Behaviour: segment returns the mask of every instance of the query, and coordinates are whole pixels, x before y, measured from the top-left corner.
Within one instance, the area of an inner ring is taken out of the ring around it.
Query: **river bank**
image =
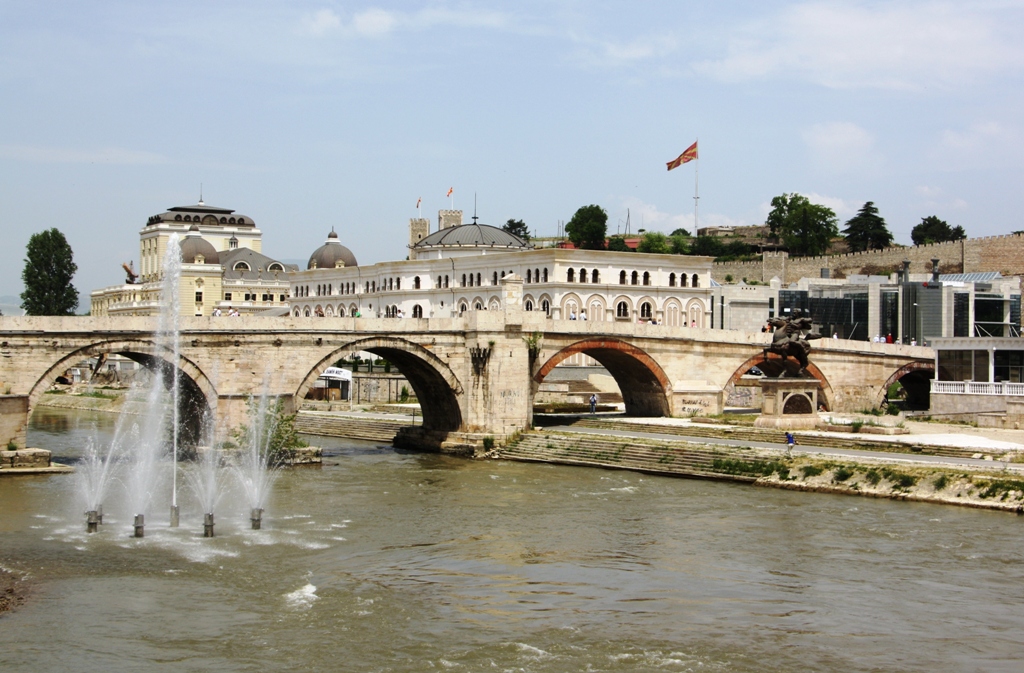
[[[6,569],[0,567],[0,616],[24,604],[28,597],[30,586],[25,579]]]

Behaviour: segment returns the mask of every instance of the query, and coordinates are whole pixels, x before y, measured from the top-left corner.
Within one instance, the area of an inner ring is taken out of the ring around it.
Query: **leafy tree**
[[[948,223],[935,216],[923,217],[920,224],[914,226],[911,232],[912,243],[919,245],[960,240],[967,237],[962,226],[951,227]]]
[[[883,218],[878,215],[878,210],[871,201],[865,203],[855,216],[848,221],[843,232],[851,251],[856,252],[868,250],[878,250],[892,246],[893,238]]]
[[[658,232],[648,232],[643,234],[637,248],[637,252],[648,253],[657,253],[666,254],[670,252],[670,247],[668,238],[665,234]]]
[[[835,213],[828,207],[812,203],[805,197],[799,194],[784,194],[774,198],[771,203],[772,209],[766,221],[773,238],[780,238],[791,254],[811,256],[824,254],[829,248],[832,238],[838,235],[837,219]]]
[[[299,436],[295,426],[297,414],[285,414],[282,399],[267,403],[266,408],[261,410],[261,406],[258,400],[251,398],[247,402],[247,414],[249,422],[232,431],[238,446],[248,447],[255,441],[267,465],[277,466],[293,456],[294,449],[307,447],[308,443]]]
[[[586,249],[604,249],[607,232],[607,213],[600,206],[592,204],[579,208],[565,227],[565,231],[571,241],[577,248]]]
[[[522,220],[509,219],[502,227],[503,230],[528,242],[530,240],[530,236],[528,228]]]
[[[681,236],[686,237],[690,237],[691,235],[687,229],[683,228],[678,228],[670,233],[669,237]]]
[[[670,249],[671,253],[683,255],[690,254],[690,250],[691,238],[688,234],[684,235],[674,233],[669,237]]]
[[[613,236],[608,239],[607,246],[607,250],[613,251],[632,252],[633,250],[627,245],[623,236]]]
[[[21,293],[22,307],[28,315],[40,316],[49,315],[74,315],[78,305],[78,292],[70,282],[78,268],[73,259],[73,253],[63,234],[56,227],[32,235],[27,245],[25,265],[22,275],[25,290]]]
[[[696,255],[717,257],[725,253],[725,245],[718,237],[710,236],[696,236],[690,242],[690,248],[691,254]]]

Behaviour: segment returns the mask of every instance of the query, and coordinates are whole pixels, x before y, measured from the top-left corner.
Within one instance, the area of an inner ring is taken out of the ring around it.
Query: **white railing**
[[[941,381],[931,380],[931,392],[940,394],[979,395],[1024,396],[1024,383],[1016,383],[998,382],[994,383],[984,382],[954,381]]]

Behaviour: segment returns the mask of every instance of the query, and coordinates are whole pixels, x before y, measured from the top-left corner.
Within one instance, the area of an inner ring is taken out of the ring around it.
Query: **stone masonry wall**
[[[717,282],[725,282],[725,275],[731,275],[736,282],[743,278],[765,282],[776,276],[786,283],[794,282],[804,277],[818,278],[823,267],[829,269],[831,277],[861,273],[867,271],[884,274],[896,270],[904,260],[911,260],[911,273],[921,273],[931,271],[931,258],[940,258],[940,270],[944,273],[998,271],[1005,275],[1024,275],[1024,234],[1004,235],[925,245],[819,257],[789,257],[787,253],[765,252],[762,260],[746,262],[726,262],[713,264],[712,275]]]

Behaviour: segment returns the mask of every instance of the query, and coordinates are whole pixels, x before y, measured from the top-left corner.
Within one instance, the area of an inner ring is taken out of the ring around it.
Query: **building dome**
[[[326,242],[310,256],[306,269],[317,269],[358,266],[358,262],[351,251],[341,244],[336,233],[332,230],[329,234]]]
[[[415,244],[412,248],[417,249],[442,246],[447,247],[487,247],[517,249],[531,249],[530,245],[522,239],[499,228],[475,223],[454,226],[439,230],[425,237]]]
[[[211,243],[202,238],[197,224],[192,224],[189,229],[185,237],[180,243],[182,259],[182,264],[219,264],[220,262],[218,253]]]

